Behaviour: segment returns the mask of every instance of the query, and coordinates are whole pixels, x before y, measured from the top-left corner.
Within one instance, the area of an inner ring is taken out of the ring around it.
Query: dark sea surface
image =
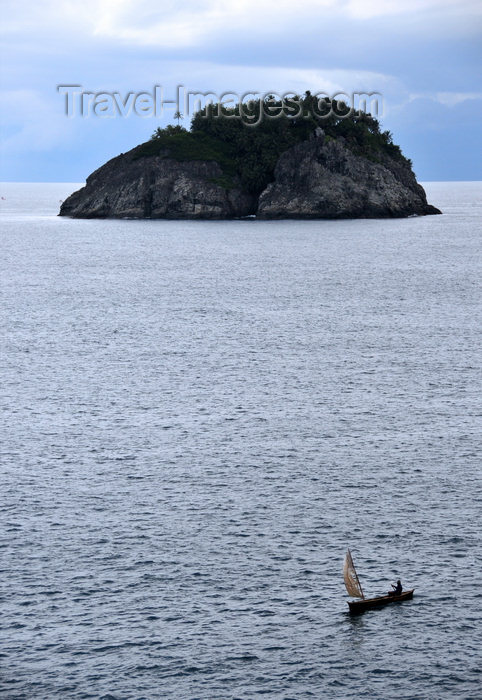
[[[228,700],[238,698],[428,700],[481,698],[482,599],[481,486],[481,255],[482,185],[475,183],[428,183],[429,201],[443,210],[445,215],[399,220],[178,222],[73,220],[55,217],[60,201],[77,186],[70,184],[4,185],[0,236],[1,414],[0,442],[1,592],[0,696],[9,700],[144,699]],[[350,618],[341,574],[345,548],[350,547],[366,594],[381,594],[400,576],[405,588],[416,587],[413,601]]]

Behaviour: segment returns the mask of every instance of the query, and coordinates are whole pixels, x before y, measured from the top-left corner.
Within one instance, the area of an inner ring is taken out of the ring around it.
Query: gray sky
[[[482,111],[481,60],[482,4],[473,0],[300,0],[250,0],[185,2],[142,0],[18,0],[4,3],[2,37],[2,180],[81,181],[104,161],[148,139],[155,127],[173,121],[173,108],[167,107],[162,115],[95,115],[66,117],[65,99],[57,90],[56,85],[78,84],[90,92],[117,92],[123,101],[129,93],[152,92],[154,85],[162,85],[165,98],[174,99],[176,85],[181,84],[193,91],[221,93],[318,92],[377,92],[383,95],[382,127],[390,129],[406,155],[412,159],[419,180],[482,179],[481,163],[480,116]]]

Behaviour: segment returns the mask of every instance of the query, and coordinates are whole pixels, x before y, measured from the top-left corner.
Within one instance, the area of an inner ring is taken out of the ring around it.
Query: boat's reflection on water
[[[361,628],[364,623],[364,611],[359,613],[354,614],[347,610],[345,614],[345,618],[351,625],[351,629]]]
[[[361,659],[364,659],[368,651],[371,646],[370,641],[371,633],[369,621],[364,615],[359,615],[353,616],[347,611],[342,615],[343,619],[340,623],[340,652],[344,659],[344,666],[348,666],[359,667]]]

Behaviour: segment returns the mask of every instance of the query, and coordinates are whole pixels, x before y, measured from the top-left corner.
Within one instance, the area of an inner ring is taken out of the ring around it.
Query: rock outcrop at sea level
[[[260,192],[247,191],[236,172],[226,173],[223,164],[213,159],[178,159],[166,148],[154,154],[146,153],[146,143],[109,161],[89,176],[84,187],[67,198],[60,208],[60,215],[78,218],[221,219],[229,219],[253,215],[265,219],[297,218],[316,219],[407,217],[413,215],[440,214],[439,210],[428,204],[424,190],[417,181],[408,161],[397,160],[384,153],[379,154],[376,159],[352,149],[343,138],[312,137],[289,148],[280,155],[273,170],[272,179]]]

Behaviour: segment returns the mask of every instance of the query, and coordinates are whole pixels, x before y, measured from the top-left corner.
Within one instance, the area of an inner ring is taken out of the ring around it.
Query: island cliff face
[[[138,157],[138,147],[109,161],[87,178],[86,186],[74,193],[63,202],[59,215],[80,218],[155,218],[178,219],[220,219],[241,217],[253,213],[256,206],[255,198],[238,187],[227,189],[216,182],[223,178],[223,172],[219,164],[214,161],[179,161],[161,156]]]
[[[71,195],[61,206],[60,215],[82,218],[228,219],[254,215],[264,219],[297,218],[367,218],[400,217],[442,213],[428,203],[424,190],[417,182],[410,166],[383,154],[376,161],[355,153],[347,145],[344,138],[326,139],[322,136],[301,142],[282,153],[274,169],[273,180],[258,195],[244,191],[237,175],[227,178],[220,164],[213,160],[177,160],[162,152],[156,155],[144,155],[140,146],[109,161],[89,176],[85,187]]]
[[[344,138],[325,143],[320,139],[315,139],[298,144],[280,156],[274,172],[274,180],[260,195],[257,213],[259,217],[268,219],[279,218],[371,218],[404,217],[412,215],[440,214],[439,210],[427,203],[425,192],[410,168],[384,155],[381,162],[375,162],[356,155],[345,146]]]

